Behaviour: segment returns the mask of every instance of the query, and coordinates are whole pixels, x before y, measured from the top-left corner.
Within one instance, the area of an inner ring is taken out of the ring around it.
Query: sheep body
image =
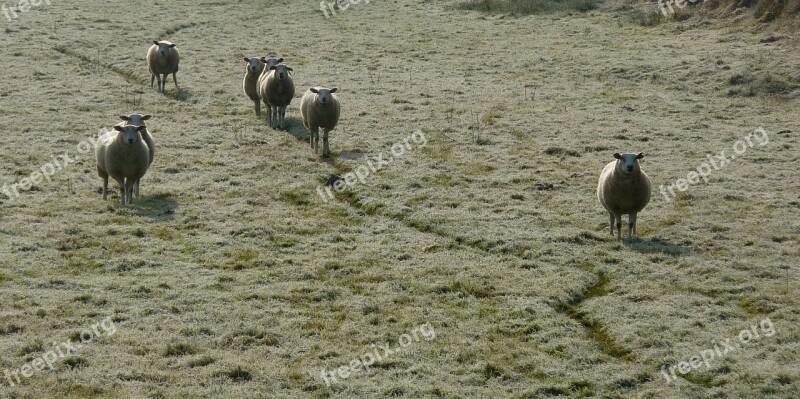
[[[285,115],[287,106],[289,105],[295,94],[295,87],[292,78],[289,73],[293,69],[283,64],[279,64],[270,67],[268,74],[260,79],[258,85],[258,92],[259,96],[270,109],[268,122],[273,129],[285,129]]]
[[[131,203],[135,184],[146,172],[149,166],[150,159],[147,145],[142,138],[141,131],[145,130],[145,126],[125,125],[115,125],[114,130],[107,132],[98,139],[95,151],[98,175],[103,179],[103,200],[107,199],[109,176],[118,182],[122,196],[122,207]]]
[[[609,213],[610,223],[610,233],[613,237],[615,225],[617,230],[617,239],[621,241],[621,215],[628,214],[628,238],[633,237],[635,233],[637,214],[649,203],[651,191],[651,182],[646,173],[640,168],[638,160],[643,158],[643,154],[626,153],[622,154],[617,153],[613,156],[617,159],[607,164],[600,175],[597,190],[597,196],[600,202]]]
[[[119,116],[124,121],[117,124],[120,125],[128,124],[138,126],[145,126],[145,129],[140,132],[144,141],[147,145],[149,150],[149,165],[151,165],[154,159],[155,151],[155,145],[154,140],[146,126],[145,121],[150,119],[152,115],[134,114],[133,114]],[[135,186],[135,194],[138,198],[140,194],[140,180],[137,180]]]
[[[318,86],[310,88],[303,96],[301,100],[301,112],[304,126],[310,131],[310,137],[311,147],[316,155],[319,143],[319,129],[323,129],[323,156],[327,157],[330,153],[329,147],[328,136],[329,132],[335,128],[338,122],[340,114],[340,103],[337,96],[334,94],[339,88],[327,88]]]
[[[176,74],[179,69],[180,56],[175,44],[168,41],[154,41],[152,46],[148,49],[147,56],[148,67],[151,74],[151,88],[157,77],[159,91],[164,92],[167,78],[171,73],[176,87],[178,89]]]
[[[260,118],[260,108],[261,100],[258,93],[258,85],[261,80],[265,70],[267,70],[271,66],[277,65],[284,60],[283,58],[277,59],[271,56],[268,60],[265,56],[260,58],[255,57],[251,58],[244,57],[244,59],[248,64],[243,81],[243,89],[245,93],[254,103],[256,116]],[[271,108],[267,110],[271,112]]]
[[[272,57],[268,58],[264,57],[261,57],[261,61],[264,65],[264,69],[258,78],[256,84],[256,97],[261,98],[258,94],[258,87],[260,87],[262,81],[265,80],[271,71],[271,67],[280,64],[285,59]],[[273,119],[272,107],[266,102],[266,98],[263,101],[267,109],[267,119],[270,124]],[[260,108],[260,104],[258,107]]]

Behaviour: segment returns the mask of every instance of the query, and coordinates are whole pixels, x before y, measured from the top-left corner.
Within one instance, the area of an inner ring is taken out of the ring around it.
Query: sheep
[[[147,53],[147,61],[149,70],[151,74],[151,88],[157,77],[160,92],[165,92],[166,81],[169,74],[172,74],[175,86],[179,89],[176,77],[179,67],[180,56],[175,44],[168,41],[153,41],[154,44],[150,47]]]
[[[261,84],[262,80],[265,80],[271,71],[270,67],[280,64],[285,60],[282,58],[277,58],[273,57],[267,58],[265,57],[261,57],[261,61],[264,65],[263,71],[259,77],[256,86],[256,95],[258,90],[257,89]],[[268,121],[272,121],[273,116],[272,112],[272,108],[265,100],[264,103],[267,108],[268,116]]]
[[[243,82],[243,87],[245,94],[255,103],[255,112],[257,117],[260,117],[260,106],[261,100],[257,92],[258,83],[261,79],[264,70],[283,61],[283,58],[277,59],[272,57],[268,59],[265,57],[258,58],[254,57],[252,58],[244,57],[244,59],[248,64]]]
[[[103,179],[103,199],[107,200],[108,188],[108,179],[110,175],[119,185],[122,196],[121,202],[123,207],[131,203],[135,184],[146,172],[149,166],[149,151],[147,144],[143,141],[141,133],[147,127],[127,124],[125,125],[115,125],[113,130],[106,133],[98,139],[95,151],[98,175]]]
[[[640,167],[638,160],[643,158],[643,153],[616,153],[612,156],[617,159],[607,164],[600,175],[597,190],[597,196],[600,202],[610,215],[610,233],[613,237],[615,224],[617,231],[617,239],[621,241],[621,214],[628,214],[628,236],[629,240],[635,233],[637,214],[650,202],[651,188],[650,179]]]
[[[340,113],[340,104],[338,98],[334,93],[339,89],[335,87],[330,89],[318,86],[310,88],[302,97],[300,107],[304,126],[310,131],[310,137],[311,147],[316,155],[319,143],[319,129],[323,129],[323,156],[328,157],[330,153],[328,141],[328,133],[337,126]]]
[[[155,144],[150,132],[146,129],[146,125],[145,121],[150,119],[152,115],[134,114],[130,114],[128,115],[121,115],[120,118],[124,121],[119,124],[121,125],[128,124],[140,126],[145,126],[145,130],[141,131],[142,137],[149,149],[149,165],[151,165],[154,159],[155,151]],[[135,186],[135,190],[134,192],[137,197],[140,195],[140,181],[137,179]]]
[[[258,92],[259,96],[270,109],[268,122],[273,129],[285,129],[285,118],[286,108],[294,97],[295,89],[292,78],[289,74],[293,69],[283,64],[270,66],[268,74],[259,81],[258,88]]]

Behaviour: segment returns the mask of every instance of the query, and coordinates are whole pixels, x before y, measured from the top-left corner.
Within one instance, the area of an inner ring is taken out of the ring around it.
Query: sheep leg
[[[637,215],[636,213],[631,213],[629,214],[628,223],[628,228],[629,226],[628,234],[628,238],[631,239],[635,234]]]
[[[108,190],[108,175],[105,175],[103,178],[103,199],[104,201],[107,200]]]
[[[151,87],[152,89],[156,76],[156,75],[151,72]]]
[[[329,130],[331,129],[323,129],[323,157],[328,157],[330,156],[329,143],[328,139],[329,137]]]
[[[285,130],[285,120],[286,106],[281,106],[283,107],[279,107],[280,117],[280,128],[281,130]]]
[[[121,195],[122,206],[124,207],[126,202],[125,193],[125,188],[124,179],[117,179],[115,178],[119,186]]]
[[[257,118],[260,118],[260,100],[254,100],[255,106],[255,111]]]
[[[177,82],[176,73],[176,72],[172,74],[174,83],[176,87],[176,90],[179,90],[179,86]]]
[[[155,78],[157,79],[157,83],[159,92],[161,92],[162,85],[161,82],[161,75],[159,74],[154,74]]]
[[[134,190],[135,197],[138,198],[140,197],[140,179],[137,179],[135,183]]]
[[[277,130],[279,122],[279,111],[277,106],[272,106],[270,122],[273,129],[273,130]]]
[[[271,105],[269,105],[267,106],[268,110],[268,123],[272,128],[272,125],[274,117],[273,109]]]
[[[166,91],[166,84],[169,74],[164,74],[162,78],[162,93],[165,93]]]
[[[610,226],[610,235],[613,236],[614,234],[614,230],[615,218],[613,213],[609,212]]]
[[[126,186],[127,202],[128,205],[132,204],[133,195],[136,184],[136,182],[132,182],[129,178],[126,178],[125,181]]]
[[[124,177],[122,180],[121,190],[122,192],[122,205],[123,207],[127,206],[128,191],[127,182],[127,181]]]
[[[310,145],[312,150],[316,155],[316,148],[315,141],[316,129],[311,129],[313,128],[309,127],[310,139],[309,137]]]
[[[621,214],[616,214],[614,215],[615,219],[615,224],[617,231],[617,238],[619,242],[622,238],[621,236],[622,216]]]

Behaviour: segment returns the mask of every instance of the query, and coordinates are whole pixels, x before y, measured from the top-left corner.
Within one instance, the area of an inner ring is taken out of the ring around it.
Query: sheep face
[[[244,60],[248,63],[247,70],[249,72],[258,74],[258,73],[262,72],[264,68],[264,64],[262,61],[263,57],[260,59],[256,57],[250,58],[245,57]]]
[[[278,80],[282,80],[286,79],[289,75],[289,71],[293,71],[293,69],[285,65],[281,64],[277,65],[275,65],[268,68],[272,71],[275,71],[275,75]]]
[[[316,101],[321,104],[328,104],[332,102],[333,98],[332,94],[336,92],[339,89],[334,87],[330,89],[324,88],[310,88],[310,92],[317,94]]]
[[[619,153],[615,153],[613,158],[617,159],[616,168],[619,171],[625,174],[638,174],[640,171],[640,166],[638,160],[643,158],[643,153],[625,153],[621,154]]]
[[[122,139],[123,143],[132,144],[142,141],[142,137],[140,132],[146,129],[146,126],[141,126],[127,124],[123,126],[117,125],[113,128],[120,133],[117,134],[120,135]]]
[[[145,121],[150,119],[152,115],[132,114],[128,115],[120,115],[121,120],[125,121],[131,125],[140,126],[145,125]]]
[[[281,58],[276,58],[272,57],[268,58],[264,57],[261,57],[261,62],[265,64],[266,64],[267,71],[268,70],[270,70],[272,66],[275,66],[281,63],[285,59]]]
[[[174,48],[176,45],[172,43],[163,41],[161,42],[157,41],[153,41],[153,42],[157,47],[158,45],[158,52],[162,57],[166,57],[170,52],[170,49]]]

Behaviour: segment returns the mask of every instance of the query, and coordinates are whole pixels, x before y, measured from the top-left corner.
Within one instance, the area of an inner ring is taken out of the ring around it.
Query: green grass
[[[595,0],[565,0],[561,1],[557,0],[469,0],[458,5],[457,8],[474,11],[478,11],[495,14],[504,13],[509,13],[514,15],[548,14],[552,13],[578,11],[576,12],[587,12],[596,9],[599,3]]]

